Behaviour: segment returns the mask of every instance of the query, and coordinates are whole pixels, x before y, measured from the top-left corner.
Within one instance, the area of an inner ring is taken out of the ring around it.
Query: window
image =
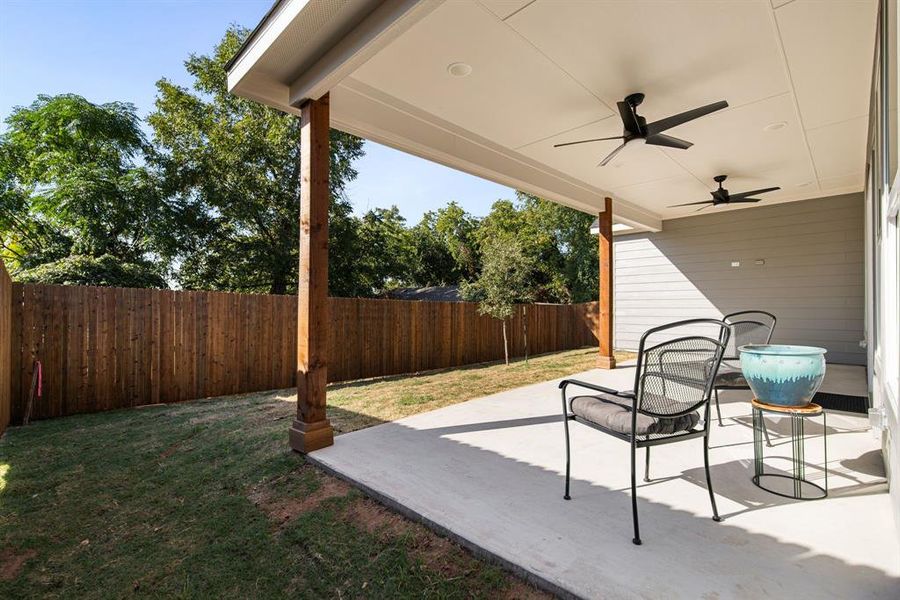
[[[885,129],[886,145],[886,175],[885,179],[889,184],[897,179],[898,156],[900,147],[898,137],[898,91],[898,84],[900,84],[900,61],[898,55],[898,4],[895,0],[885,2],[883,6],[887,13],[883,29],[884,55],[884,75],[882,79],[886,91],[884,95],[886,125]]]
[[[881,0],[875,52],[875,65],[870,106],[866,187],[866,198],[869,230],[867,244],[869,277],[867,281],[867,307],[870,312],[868,335],[873,360],[870,366],[876,403],[886,402],[893,405],[895,411],[900,410],[900,172],[900,138],[898,134],[898,98],[900,94],[900,59],[898,55],[898,22],[900,9],[896,0]]]

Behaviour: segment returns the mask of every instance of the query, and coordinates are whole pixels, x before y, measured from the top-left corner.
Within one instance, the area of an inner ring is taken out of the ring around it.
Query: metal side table
[[[828,493],[827,450],[827,415],[820,405],[812,403],[803,407],[780,406],[763,403],[754,398],[751,402],[752,406],[754,450],[754,470],[753,483],[762,489],[780,496],[794,499],[807,500],[825,498]],[[763,442],[765,428],[763,412],[789,416],[791,421],[792,471],[790,475],[765,472]],[[805,438],[804,427],[806,419],[821,416],[823,420],[824,474],[824,488],[806,478],[804,448]],[[766,480],[773,478],[787,479],[792,481],[792,490],[778,491],[763,484]]]

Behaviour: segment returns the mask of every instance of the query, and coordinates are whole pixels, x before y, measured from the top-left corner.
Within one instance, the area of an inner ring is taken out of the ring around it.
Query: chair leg
[[[641,545],[642,543],[640,538],[639,529],[637,503],[636,475],[636,447],[632,441],[631,452],[631,480],[632,502],[633,522],[634,532],[633,543],[636,545]]]
[[[649,474],[650,460],[650,449],[649,445],[646,449],[645,469],[644,482],[650,482]]]
[[[722,519],[719,516],[714,495],[709,468],[708,447],[708,435],[703,436],[704,463],[707,485],[713,513],[713,520],[719,523]]]
[[[718,388],[714,388],[714,395],[719,427],[722,427],[723,425],[719,403]]]
[[[564,424],[566,448],[566,467],[564,500],[571,500],[570,491],[570,447],[569,424],[569,419],[566,404],[565,390],[562,390],[562,396],[563,418]]]

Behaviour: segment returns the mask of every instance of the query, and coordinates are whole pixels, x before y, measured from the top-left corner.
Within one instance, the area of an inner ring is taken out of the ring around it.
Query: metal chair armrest
[[[565,390],[569,385],[573,385],[600,392],[611,394],[625,398],[629,398],[633,399],[635,397],[633,391],[622,391],[578,380],[570,379],[564,379],[559,383],[559,388]]]

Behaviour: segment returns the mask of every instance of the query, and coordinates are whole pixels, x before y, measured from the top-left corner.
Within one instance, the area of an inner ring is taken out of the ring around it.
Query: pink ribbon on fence
[[[38,398],[42,398],[42,365],[40,361],[35,361],[35,367],[37,375],[37,385],[36,394]]]

